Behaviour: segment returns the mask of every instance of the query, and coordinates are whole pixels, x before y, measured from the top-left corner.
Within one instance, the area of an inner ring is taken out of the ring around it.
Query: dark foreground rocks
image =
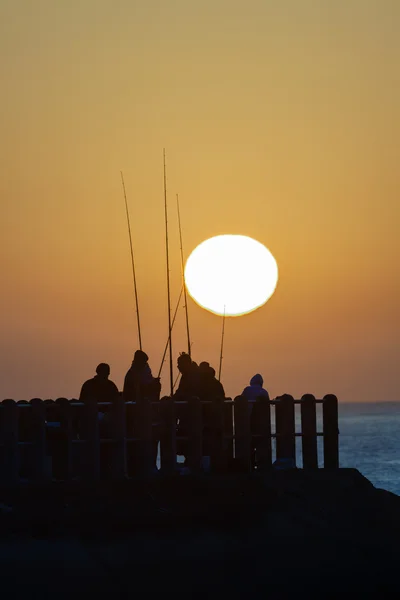
[[[27,487],[0,491],[0,575],[5,598],[124,597],[128,594],[146,598],[161,595],[200,598],[288,598],[293,595],[310,598],[400,598],[400,497],[375,487],[355,470],[341,469],[333,472],[322,470],[311,472],[297,470],[250,476],[156,478],[150,481],[105,482],[96,484],[53,484],[51,488]]]

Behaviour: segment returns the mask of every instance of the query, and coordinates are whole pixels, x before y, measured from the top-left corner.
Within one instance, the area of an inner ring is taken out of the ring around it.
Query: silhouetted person
[[[269,402],[270,398],[267,390],[263,389],[263,377],[259,374],[255,374],[250,381],[250,385],[243,390],[242,395],[248,399],[249,407],[251,430],[253,434],[258,434],[259,432],[257,428],[258,423],[257,414],[257,405],[256,403],[258,398],[264,399],[264,400]],[[251,442],[252,446],[252,462],[253,468],[257,463],[257,445],[260,438],[253,437]]]
[[[179,384],[174,396],[177,399],[189,396],[199,396],[199,368],[195,362],[191,360],[191,357],[185,353],[181,353],[177,361],[178,370],[181,372],[181,378]]]
[[[82,386],[79,399],[81,402],[85,402],[90,399],[94,399],[98,402],[113,402],[117,399],[119,394],[118,389],[114,382],[109,379],[110,371],[110,366],[105,363],[100,363],[96,369],[96,374],[93,378],[86,381]]]
[[[136,350],[135,355],[130,368],[126,374],[124,382],[123,395],[124,402],[151,402],[152,422],[153,467],[156,469],[156,464],[160,434],[160,428],[159,409],[158,402],[160,398],[160,393],[161,387],[159,378],[153,377],[148,361],[148,355],[141,350]],[[128,414],[127,419],[127,427],[130,431],[134,430],[134,422]],[[135,406],[136,412],[139,406]],[[136,458],[140,461],[140,455]],[[136,450],[141,452],[137,447]]]
[[[159,397],[161,387],[159,378],[153,377],[148,361],[148,355],[141,350],[137,350],[135,354],[130,368],[126,374],[124,382],[123,395],[124,401],[135,401],[141,397]]]
[[[250,381],[250,385],[243,389],[242,395],[246,397],[249,403],[255,403],[258,397],[263,397],[269,400],[269,395],[267,391],[263,387],[263,377],[259,374],[257,374],[252,377]]]
[[[201,399],[207,400],[208,397],[213,398],[218,397],[225,398],[225,394],[223,386],[219,380],[215,376],[215,370],[208,364],[210,363],[204,361],[200,363],[199,367],[200,385],[200,395]]]
[[[187,353],[181,353],[177,362],[178,369],[182,375],[177,389],[174,395],[175,400],[186,401],[190,402],[191,398],[200,396],[200,385],[199,368]],[[189,432],[189,422],[188,424],[189,414],[188,405],[178,405],[176,413],[178,419],[177,436],[187,436]],[[185,463],[187,458],[188,448],[188,444],[186,440],[177,440],[177,454],[185,456]]]
[[[204,402],[202,406],[203,430],[203,454],[205,458],[203,460],[204,468],[208,469],[209,458],[213,453],[215,443],[219,428],[221,425],[217,411],[218,407],[216,403],[218,399],[225,399],[225,393],[222,383],[215,377],[215,370],[205,361],[200,363],[199,367],[200,385],[200,399]]]

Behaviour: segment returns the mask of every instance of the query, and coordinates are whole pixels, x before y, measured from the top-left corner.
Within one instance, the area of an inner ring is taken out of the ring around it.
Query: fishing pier
[[[339,468],[338,427],[338,404],[336,396],[328,395],[321,400],[307,394],[297,401],[288,394],[270,401],[259,398],[250,412],[247,399],[242,396],[231,399],[219,399],[201,402],[197,397],[181,402],[167,396],[154,403],[145,398],[135,403],[131,402],[124,403],[121,396],[116,403],[99,403],[94,399],[86,403],[60,398],[54,401],[37,399],[25,401],[4,400],[0,405],[0,484],[6,486],[29,482],[37,484],[53,481],[92,481],[104,479],[123,480],[130,478],[170,477],[179,472],[177,461],[177,443],[186,442],[186,464],[192,474],[202,473],[204,469],[204,437],[203,416],[204,408],[208,405],[212,415],[212,426],[208,428],[209,444],[208,471],[214,474],[247,474],[253,471],[270,471],[274,465],[284,464],[309,470],[321,468],[334,469]],[[187,436],[177,436],[177,410],[186,405],[188,420]],[[155,471],[155,455],[160,469]]]

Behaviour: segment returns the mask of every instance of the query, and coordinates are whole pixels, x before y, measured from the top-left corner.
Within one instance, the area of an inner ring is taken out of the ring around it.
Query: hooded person
[[[221,383],[215,376],[215,370],[210,366],[208,362],[204,361],[199,364],[200,391],[199,394],[201,400],[204,401],[202,408],[203,428],[203,459],[205,462],[203,466],[208,470],[210,457],[213,452],[220,426],[217,400],[225,398],[225,394],[224,389]]]
[[[261,459],[258,454],[258,447],[261,438],[257,435],[261,433],[259,430],[259,416],[258,412],[259,406],[256,399],[260,399],[269,402],[270,398],[268,392],[263,387],[263,377],[259,374],[255,374],[250,381],[250,385],[243,390],[242,394],[248,401],[249,405],[250,423],[253,436],[251,440],[251,459],[253,468],[256,467],[257,469],[264,468],[262,456],[261,454]]]
[[[174,399],[180,401],[185,401],[190,402],[191,398],[200,396],[200,379],[199,368],[187,353],[183,352],[178,356],[177,364],[181,377],[178,387],[174,395]],[[178,437],[187,437],[189,429],[189,411],[188,404],[182,404],[177,407],[176,413],[178,418],[177,433]],[[177,440],[177,454],[185,457],[185,464],[188,451],[188,444],[187,440]]]
[[[267,391],[263,387],[263,378],[260,374],[256,374],[251,378],[249,386],[245,387],[242,393],[242,396],[246,397],[249,403],[255,403],[258,397],[262,397],[269,400],[269,395]]]
[[[153,377],[148,361],[148,355],[141,350],[137,350],[135,354],[130,368],[126,374],[124,382],[123,395],[124,401],[135,401],[139,398],[147,396],[152,397],[157,396],[158,399],[161,387],[160,385],[159,378]]]
[[[210,366],[208,362],[205,361],[200,363],[199,367],[200,389],[200,396],[202,400],[213,399],[218,397],[225,398],[225,394],[223,386],[219,380],[215,376],[215,370]]]
[[[124,382],[123,395],[124,402],[139,402],[143,400],[151,402],[152,424],[152,450],[153,468],[157,471],[156,462],[157,464],[158,445],[160,437],[160,422],[158,402],[160,398],[161,387],[159,378],[153,377],[151,369],[148,363],[148,355],[141,350],[137,350],[135,354],[130,368],[126,374]],[[134,429],[135,411],[130,416],[127,412],[127,428],[131,431]]]

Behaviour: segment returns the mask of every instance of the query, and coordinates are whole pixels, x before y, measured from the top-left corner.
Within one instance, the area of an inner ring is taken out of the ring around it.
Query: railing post
[[[226,453],[225,455],[224,432],[224,398],[220,397],[214,399],[212,403],[210,435],[211,439],[211,472],[221,472],[225,470],[227,466]]]
[[[278,398],[277,397],[276,408],[276,454],[278,460],[285,459],[291,459],[295,466],[296,462],[295,429],[295,423],[294,400],[292,396],[286,394]]]
[[[251,431],[253,436],[252,447],[255,451],[256,463],[258,471],[265,471],[272,467],[272,454],[271,431],[271,414],[270,401],[264,397],[259,396],[253,406],[251,417]]]
[[[333,469],[339,468],[339,445],[338,414],[338,398],[334,395],[330,394],[323,397],[323,430],[324,464],[324,468]]]
[[[113,455],[113,461],[111,477],[118,479],[124,479],[127,473],[126,440],[126,406],[121,394],[118,395],[113,404],[110,414],[112,421],[111,431],[113,439],[114,450]]]
[[[53,467],[53,474],[58,479],[64,479],[68,481],[72,478],[72,442],[73,436],[71,407],[67,398],[57,398],[56,403],[58,408],[60,423],[59,439],[56,445],[58,458],[56,468]]]
[[[7,399],[2,402],[2,440],[4,445],[3,456],[3,473],[2,477],[6,484],[14,484],[18,482],[19,476],[18,470],[19,464],[18,441],[18,410],[16,402],[10,399]]]
[[[140,439],[137,443],[137,450],[138,450],[136,463],[139,476],[140,475],[146,477],[150,475],[154,467],[153,462],[152,435],[152,411],[150,398],[138,398],[136,402],[137,437]]]
[[[100,444],[99,433],[98,410],[97,398],[88,398],[85,402],[84,408],[86,413],[86,460],[87,476],[93,480],[98,480],[100,476]]]
[[[188,411],[188,467],[194,472],[200,471],[202,462],[202,430],[203,426],[202,421],[202,406],[199,398],[194,396],[189,398],[187,407]]]
[[[233,465],[234,455],[234,429],[233,408],[233,404],[231,398],[226,398],[226,400],[223,404],[223,426],[224,448],[225,462],[229,468]]]
[[[37,483],[42,482],[47,479],[51,479],[52,471],[52,466],[48,470],[48,464],[52,459],[46,455],[46,415],[44,402],[41,399],[35,398],[30,401],[31,407],[32,445],[32,480]]]
[[[241,472],[251,472],[251,434],[250,423],[249,404],[247,399],[243,396],[237,396],[234,400],[234,414],[235,436],[235,461],[238,468]]]
[[[176,425],[175,406],[173,398],[169,397],[165,397],[160,400],[160,411],[161,427],[160,446],[161,470],[163,474],[170,475],[174,473],[176,469]]]
[[[302,395],[301,404],[301,421],[302,445],[303,469],[318,469],[317,437],[316,406],[316,401],[314,396],[310,394]]]

